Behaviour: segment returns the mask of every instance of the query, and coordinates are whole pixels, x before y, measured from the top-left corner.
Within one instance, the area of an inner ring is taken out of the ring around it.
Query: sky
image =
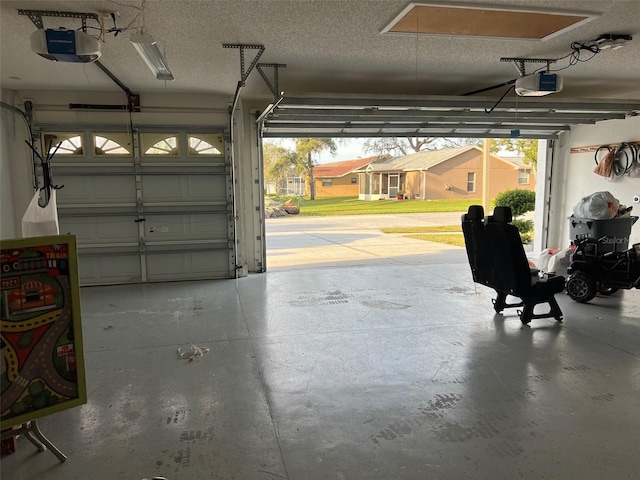
[[[365,138],[346,138],[344,139],[336,139],[337,151],[335,156],[328,152],[321,152],[318,158],[316,157],[317,164],[321,164],[340,161],[349,160],[371,156],[374,155],[364,152],[363,145],[367,139]],[[265,139],[263,143],[278,143],[284,147],[294,149],[294,141],[291,139]]]

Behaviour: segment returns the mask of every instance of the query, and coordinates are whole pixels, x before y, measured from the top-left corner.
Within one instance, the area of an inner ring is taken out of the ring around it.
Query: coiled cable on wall
[[[629,174],[640,165],[640,145],[628,142],[621,142],[618,146],[603,145],[597,148],[594,157],[595,162],[597,167],[601,161],[609,160],[612,161],[611,166],[611,172],[610,179],[618,178]]]
[[[616,149],[612,169],[612,177],[621,177],[625,175],[629,170],[630,164],[634,159],[633,152],[631,152],[631,160],[626,148],[628,144],[622,142]]]
[[[598,147],[596,151],[595,152],[594,158],[596,166],[598,166],[601,160],[603,160],[611,151],[611,147],[608,145],[603,145],[599,147]],[[605,151],[607,152],[602,157],[602,152],[606,152]]]
[[[626,157],[627,161],[625,172],[622,174],[629,175],[632,170],[636,169],[638,164],[640,161],[639,154],[640,156],[640,145],[628,142],[622,142],[618,148],[618,152],[616,155],[616,160],[618,159],[618,155],[623,153]]]

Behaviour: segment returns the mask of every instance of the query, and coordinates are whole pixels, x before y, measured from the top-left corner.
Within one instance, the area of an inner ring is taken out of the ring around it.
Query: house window
[[[475,192],[475,186],[476,176],[475,172],[470,172],[468,173],[467,184],[467,192]]]
[[[324,187],[328,187],[333,186],[333,179],[322,179],[322,186]]]
[[[519,173],[518,180],[518,184],[522,185],[526,185],[529,184],[529,173],[525,171],[520,171]]]
[[[357,179],[358,178],[355,177],[351,178],[351,184],[357,184]]]

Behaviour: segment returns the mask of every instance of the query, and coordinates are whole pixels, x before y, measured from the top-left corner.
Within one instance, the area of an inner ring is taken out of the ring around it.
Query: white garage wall
[[[3,107],[0,111],[0,191],[1,195],[0,238],[4,239],[21,237],[21,223],[22,215],[26,209],[33,195],[31,175],[31,157],[28,146],[23,142],[30,137],[24,120],[19,115]],[[0,93],[2,102],[12,105],[17,94],[13,91],[3,89]]]
[[[592,172],[595,166],[594,153],[570,154],[570,148],[625,142],[640,142],[640,117],[633,117],[623,120],[613,120],[600,122],[594,125],[576,126],[557,143],[552,175],[553,179],[551,191],[549,247],[564,247],[569,245],[569,223],[567,219],[572,213],[573,207],[582,197],[597,191],[610,191],[622,204],[634,206],[633,215],[640,215],[640,205],[631,203],[634,195],[640,195],[640,178],[624,177],[615,181],[610,181]],[[630,239],[630,244],[640,242],[640,224],[635,224]]]

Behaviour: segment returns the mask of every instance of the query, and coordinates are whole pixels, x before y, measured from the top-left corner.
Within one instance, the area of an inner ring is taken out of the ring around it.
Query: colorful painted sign
[[[21,424],[40,417],[86,403],[76,246],[75,236],[69,235],[52,236],[0,241],[0,348],[0,402],[1,406],[0,429]]]

